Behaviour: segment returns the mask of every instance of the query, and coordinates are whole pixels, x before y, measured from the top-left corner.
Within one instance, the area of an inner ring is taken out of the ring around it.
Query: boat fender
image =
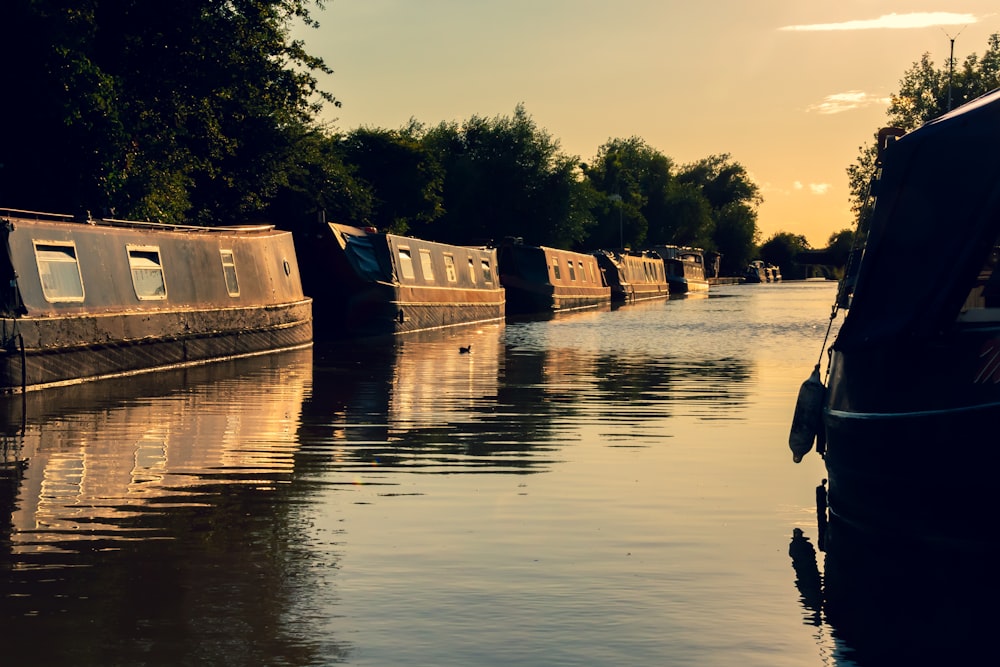
[[[801,385],[795,409],[789,437],[789,446],[793,455],[793,461],[797,463],[812,449],[814,442],[821,433],[823,424],[823,408],[825,397],[825,387],[820,378],[819,365],[817,364],[808,379]]]

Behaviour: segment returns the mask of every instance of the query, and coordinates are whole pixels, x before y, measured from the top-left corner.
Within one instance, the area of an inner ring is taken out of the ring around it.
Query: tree
[[[809,244],[804,236],[785,232],[778,232],[762,244],[759,250],[760,257],[765,263],[778,266],[784,277],[800,277],[800,272],[796,259],[801,252],[810,248]]]
[[[557,141],[535,124],[522,105],[517,105],[513,115],[490,118],[475,116],[461,123],[442,123],[428,131],[422,141],[444,170],[444,183],[442,193],[444,214],[434,221],[423,224],[414,232],[429,239],[457,243],[478,243],[517,235],[532,244],[571,247],[586,238],[588,229],[594,222],[589,212],[591,192],[579,179],[578,157],[561,154]]]
[[[677,175],[677,182],[697,186],[709,204],[714,222],[711,237],[715,249],[722,254],[721,267],[723,275],[734,275],[741,271],[751,258],[759,233],[757,226],[757,209],[762,201],[758,186],[752,181],[743,165],[732,160],[729,153],[711,156],[681,168]]]
[[[1000,34],[994,33],[988,37],[987,49],[982,58],[974,53],[967,56],[960,67],[950,61],[941,68],[936,68],[927,52],[907,70],[900,81],[899,91],[891,96],[887,114],[887,126],[909,131],[944,113],[1000,86]],[[856,214],[861,212],[868,194],[868,186],[876,170],[877,147],[874,141],[859,147],[859,154],[854,164],[847,168],[852,208]]]
[[[338,101],[318,89],[315,73],[330,71],[322,61],[307,54],[301,43],[288,38],[292,21],[311,22],[310,0],[177,0],[168,8],[142,0],[5,0],[0,20],[9,36],[2,88],[16,91],[24,103],[4,105],[0,120],[5,128],[19,128],[0,144],[0,182],[4,182],[4,200],[15,206],[48,210],[98,209],[124,217],[156,218],[168,221],[231,222],[260,211],[283,184],[285,168],[295,159],[289,134],[312,121],[321,103]]]
[[[341,153],[345,161],[354,167],[356,177],[365,183],[374,198],[372,210],[366,223],[399,234],[406,233],[413,224],[428,224],[443,214],[441,191],[444,179],[443,169],[421,140],[422,128],[414,121],[399,131],[358,127],[340,141]]]

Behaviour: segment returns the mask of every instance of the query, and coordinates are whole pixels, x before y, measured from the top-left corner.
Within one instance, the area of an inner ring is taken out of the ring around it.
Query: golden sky
[[[805,0],[325,0],[325,10],[314,13],[321,27],[296,31],[311,53],[323,57],[335,72],[321,81],[344,105],[328,109],[324,118],[343,132],[361,126],[397,129],[413,118],[427,125],[479,116],[510,115],[520,102],[540,128],[559,141],[562,151],[588,162],[609,138],[640,137],[680,165],[723,152],[744,165],[763,193],[758,222],[764,240],[779,230],[805,235],[813,247],[824,247],[831,233],[852,226],[845,170],[885,120],[886,104],[906,70],[926,52],[937,67],[945,67],[953,38],[955,59],[985,52],[988,35],[1000,31],[1000,7],[995,0],[840,0],[833,2]]]

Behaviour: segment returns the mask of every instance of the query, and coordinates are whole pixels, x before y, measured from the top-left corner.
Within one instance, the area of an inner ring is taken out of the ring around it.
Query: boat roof
[[[868,237],[848,315],[835,344],[839,349],[887,344],[909,337],[926,337],[939,332],[954,322],[974,281],[996,243],[1000,224],[1000,99],[1000,88],[929,122],[889,144],[882,153],[882,174],[877,184]]]
[[[138,221],[109,218],[92,218],[88,213],[80,216],[5,208],[0,208],[0,218],[10,218],[24,220],[69,223],[77,223],[106,226],[173,231],[247,233],[271,231],[276,228],[271,224],[259,224],[216,226],[204,226],[164,223],[152,221]]]

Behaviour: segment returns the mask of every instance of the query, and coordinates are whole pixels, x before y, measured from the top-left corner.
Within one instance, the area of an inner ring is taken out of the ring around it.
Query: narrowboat
[[[832,346],[825,389],[819,379],[819,363],[803,387],[789,443],[797,460],[813,445],[811,406],[819,397],[819,443],[824,444],[829,483],[829,512],[848,524],[926,542],[976,548],[992,542],[992,524],[1000,451],[992,435],[1000,422],[1000,253],[1000,162],[992,158],[1000,151],[1000,88],[906,134],[891,128],[879,133],[876,177],[872,180],[871,197],[859,220],[857,261],[850,262],[834,305],[831,326],[838,309],[848,311]],[[912,270],[933,257],[933,280],[920,280]]]
[[[602,304],[611,304],[611,291],[594,255],[540,246],[528,246],[517,240],[507,240],[501,246],[499,252],[500,280],[507,293],[507,313],[513,315],[559,312],[596,307]]]
[[[601,250],[593,253],[610,287],[612,303],[621,303],[669,297],[669,290],[663,260],[658,254],[646,251],[641,252]]]
[[[664,261],[668,283],[671,295],[681,295],[691,293],[704,293],[709,291],[709,281],[705,264],[704,251],[697,248],[669,245],[658,246],[653,249]]]
[[[452,245],[381,232],[375,229],[323,222],[317,232],[304,237],[300,250],[303,261],[303,277],[306,293],[313,298],[317,338],[329,339],[394,335],[473,323],[504,320],[506,298],[498,276],[496,248]]]
[[[312,344],[311,301],[303,294],[292,237],[267,225],[212,228],[127,221],[0,209],[0,222],[5,250],[0,256],[1,315],[0,393],[4,394],[302,347]]]

